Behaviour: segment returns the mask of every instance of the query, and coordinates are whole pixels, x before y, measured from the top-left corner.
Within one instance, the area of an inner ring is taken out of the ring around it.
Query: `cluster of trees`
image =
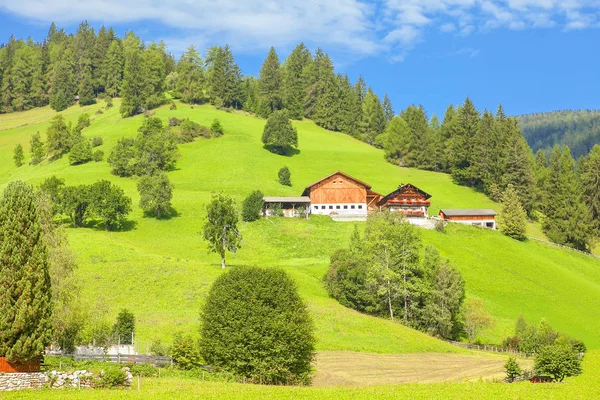
[[[41,190],[49,196],[53,204],[52,209],[53,215],[60,215],[67,216],[75,227],[80,227],[86,225],[88,221],[96,219],[100,220],[106,230],[110,230],[122,225],[131,210],[131,200],[120,187],[106,180],[102,180],[90,185],[67,186],[63,179],[52,176],[44,181],[40,186]]]
[[[580,341],[558,332],[552,328],[548,321],[542,318],[537,325],[528,323],[521,315],[517,320],[515,326],[514,335],[505,339],[503,343],[503,347],[510,350],[515,350],[526,353],[539,353],[544,347],[553,345],[559,343],[567,343],[571,346],[572,350],[578,354],[586,352],[586,347],[584,343]]]
[[[330,267],[325,278],[329,294],[346,306],[372,315],[387,316],[392,320],[399,319],[406,325],[443,338],[457,338],[463,330],[461,310],[465,294],[465,284],[460,272],[441,257],[434,247],[426,247],[422,257],[422,244],[418,228],[404,221],[399,213],[382,212],[368,217],[363,238],[356,227],[352,236],[350,248],[338,250],[332,255]]]
[[[386,157],[389,161],[404,166],[451,173],[457,183],[480,189],[495,200],[500,200],[500,196],[509,185],[513,186],[528,213],[532,213],[535,206],[535,183],[533,155],[520,131],[516,119],[506,116],[500,105],[495,115],[487,111],[480,113],[468,97],[463,104],[457,107],[449,106],[441,123],[435,116],[429,119],[422,106],[410,106],[392,118],[384,133],[376,139],[376,143],[384,148]]]
[[[540,150],[549,155],[555,145],[568,146],[571,150],[574,158],[578,159],[588,153],[595,144],[600,143],[600,111],[594,110],[564,110],[545,113],[534,113],[517,117],[521,130],[534,152]]]
[[[68,153],[70,165],[82,164],[92,160],[101,161],[104,153],[100,150],[93,151],[93,148],[102,145],[102,137],[96,137],[91,140],[81,135],[83,130],[91,125],[89,114],[81,114],[75,127],[70,121],[67,125],[63,115],[59,114],[52,118],[46,132],[46,143],[42,142],[39,132],[31,135],[30,142],[30,164],[34,165],[39,164],[47,155],[52,159],[57,159]],[[25,158],[24,150],[22,144],[17,144],[13,153],[13,158],[17,167],[23,165]]]

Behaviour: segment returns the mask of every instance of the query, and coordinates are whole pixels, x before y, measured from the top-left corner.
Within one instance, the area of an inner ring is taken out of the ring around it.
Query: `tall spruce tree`
[[[112,28],[107,30],[106,27],[102,26],[98,33],[92,53],[91,60],[93,84],[95,93],[106,92],[105,79],[106,72],[104,68],[106,66],[105,61],[107,59],[108,51],[113,42],[116,41],[116,36]]]
[[[596,144],[585,159],[581,173],[583,186],[584,200],[589,209],[597,227],[599,226],[600,222],[600,145]]]
[[[500,230],[506,235],[518,240],[526,240],[527,220],[527,215],[517,191],[512,184],[509,184],[502,195],[501,204],[502,202],[502,209],[499,220]]]
[[[83,58],[79,60],[80,66],[78,89],[79,101],[80,106],[84,106],[92,104],[95,104],[96,101],[94,91],[91,59],[87,58]]]
[[[374,144],[378,136],[384,132],[386,123],[385,122],[385,117],[382,105],[377,95],[370,89],[369,89],[362,104],[362,109],[360,125],[360,129],[363,139],[370,144]]]
[[[242,107],[244,100],[241,71],[235,60],[230,47],[227,45],[224,47],[213,47],[209,49],[206,62],[207,70],[207,83],[209,95],[212,103],[218,106],[231,107],[238,109]]]
[[[384,113],[386,124],[387,125],[395,115],[391,101],[386,93],[384,96],[383,105]]]
[[[430,131],[427,116],[422,106],[411,105],[401,112],[400,116],[407,124],[409,129],[408,146],[407,152],[403,155],[403,164],[410,167],[417,167],[423,169],[433,169],[432,154],[433,143],[430,135]]]
[[[50,97],[50,106],[56,111],[61,111],[72,105],[74,101],[75,91],[73,72],[73,64],[72,51],[68,48],[63,51],[61,59],[57,61],[54,67],[52,86]]]
[[[143,102],[146,109],[151,109],[160,106],[166,102],[165,94],[166,86],[166,80],[165,53],[164,45],[153,43],[142,53],[142,73],[144,78],[144,87],[142,93]]]
[[[124,60],[123,47],[120,40],[113,40],[108,48],[106,56],[103,61],[102,72],[102,84],[107,95],[111,97],[115,97],[119,95],[120,91],[121,83],[123,79]]]
[[[27,361],[41,356],[51,339],[52,316],[51,287],[49,272],[48,251],[43,239],[43,232],[41,218],[36,196],[31,187],[22,182],[11,182],[4,191],[3,197],[0,201],[0,261],[0,311],[0,356],[5,357],[10,361]]]
[[[45,155],[45,151],[43,142],[41,140],[41,136],[39,132],[35,132],[37,133],[31,135],[30,142],[30,151],[31,159],[30,163],[33,165],[40,163],[43,159]]]
[[[475,184],[477,180],[474,174],[473,168],[471,167],[473,154],[473,149],[474,139],[478,132],[480,116],[472,101],[467,97],[464,103],[459,110],[456,119],[456,124],[453,130],[452,144],[450,149],[451,155],[451,162],[453,179],[460,184],[471,185]]]
[[[143,68],[142,57],[142,50],[139,38],[134,34],[130,32],[124,40],[124,67],[123,80],[120,89],[123,100],[120,108],[120,112],[123,117],[129,117],[140,113],[144,107],[145,101],[144,97],[146,86],[146,79],[145,74],[147,70]]]
[[[543,205],[544,218],[542,227],[549,239],[556,243],[566,245],[582,251],[589,251],[590,241],[593,230],[593,225],[590,211],[583,202],[582,198],[583,190],[574,169],[574,161],[568,147],[563,150],[556,146],[551,155],[548,177],[544,188]]]
[[[295,47],[283,64],[283,85],[284,107],[288,110],[290,118],[298,120],[302,119],[304,112],[304,100],[306,92],[305,80],[303,77],[304,70],[312,61],[311,53],[305,45],[302,43]]]
[[[181,98],[184,102],[194,104],[201,103],[204,97],[204,73],[202,65],[202,61],[199,54],[196,50],[194,46],[190,46],[182,55],[176,67],[176,72],[178,77],[177,82],[175,87],[175,91]]]
[[[262,117],[267,117],[273,112],[281,109],[283,105],[282,82],[282,75],[278,56],[273,46],[271,48],[267,57],[262,66],[260,73],[259,85],[260,97],[260,108],[259,112]]]

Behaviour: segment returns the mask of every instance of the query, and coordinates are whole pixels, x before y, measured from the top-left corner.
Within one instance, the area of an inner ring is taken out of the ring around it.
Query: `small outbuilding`
[[[474,226],[478,226],[492,229],[496,229],[496,223],[495,219],[497,212],[492,209],[441,209],[439,213],[440,218],[446,221],[455,222]]]
[[[292,217],[303,216],[308,217],[310,213],[310,198],[306,196],[278,197],[269,196],[263,198],[264,203],[263,208],[263,217],[275,216],[280,213],[285,217],[292,218]]]

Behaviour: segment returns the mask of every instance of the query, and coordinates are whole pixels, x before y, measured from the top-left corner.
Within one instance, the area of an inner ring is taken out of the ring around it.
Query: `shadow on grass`
[[[137,221],[129,220],[125,220],[127,221],[122,221],[118,224],[113,225],[107,230],[105,225],[103,222],[95,221],[90,222],[84,226],[89,227],[97,231],[123,232],[131,231],[137,228]]]
[[[284,148],[276,146],[268,145],[264,145],[263,148],[274,154],[289,157],[300,154],[300,150],[296,148],[288,147]]]
[[[144,218],[154,218],[158,220],[169,220],[180,216],[180,213],[176,210],[172,208],[171,207],[168,211],[162,214],[158,218],[155,212],[144,212]]]

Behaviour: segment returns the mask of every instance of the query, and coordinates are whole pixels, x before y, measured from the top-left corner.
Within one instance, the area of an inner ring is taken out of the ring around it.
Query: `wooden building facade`
[[[428,215],[428,209],[430,205],[429,198],[432,196],[410,183],[408,184],[402,184],[394,191],[379,200],[378,205],[380,210],[387,209],[393,212],[401,212],[406,216],[412,218],[426,218]]]
[[[496,223],[495,219],[497,212],[492,209],[441,209],[439,213],[440,218],[446,221],[454,222],[476,226],[484,227],[492,229],[496,229]]]
[[[306,187],[302,195],[310,198],[312,214],[329,215],[335,214],[346,215],[366,216],[369,209],[369,205],[376,208],[376,204],[381,195],[372,191],[370,185],[340,171],[337,171]]]

